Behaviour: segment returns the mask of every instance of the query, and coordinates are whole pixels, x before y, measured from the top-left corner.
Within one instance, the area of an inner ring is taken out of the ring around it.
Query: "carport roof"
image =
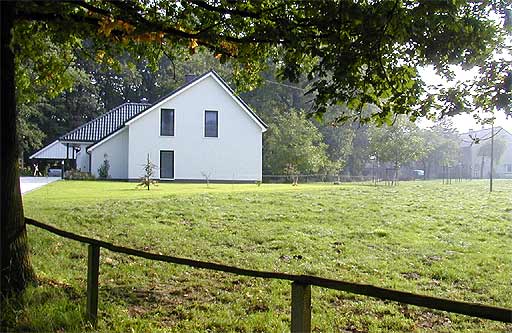
[[[70,151],[66,152],[67,147],[63,144],[57,140],[46,146],[30,156],[29,159],[36,159],[59,160],[65,160],[68,156],[72,156],[74,152]]]

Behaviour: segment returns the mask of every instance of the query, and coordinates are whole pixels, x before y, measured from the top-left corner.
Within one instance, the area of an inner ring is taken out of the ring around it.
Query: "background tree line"
[[[277,66],[269,62],[269,69],[262,73],[262,82],[260,86],[247,92],[240,92],[243,99],[248,102],[269,126],[268,132],[264,135],[264,174],[282,175],[287,174],[341,174],[355,176],[363,175],[372,155],[376,156],[380,162],[387,162],[395,168],[414,162],[420,162],[426,178],[430,178],[432,169],[444,165],[454,164],[458,157],[458,138],[450,123],[445,121],[429,129],[422,129],[404,117],[398,117],[392,126],[362,125],[358,123],[337,124],[336,119],[346,111],[346,106],[329,107],[321,119],[308,117],[311,106],[305,93],[311,81],[302,79],[295,83],[278,82]],[[21,153],[25,159],[33,152],[70,130],[125,102],[154,101],[183,84],[186,74],[201,74],[213,68],[234,87],[233,68],[228,64],[222,64],[210,54],[200,52],[193,57],[174,59],[162,56],[156,68],[151,68],[145,60],[123,59],[113,68],[100,65],[83,50],[78,50],[75,55],[76,60],[73,65],[74,84],[67,90],[55,96],[43,94],[33,99],[18,99],[20,114],[18,125],[21,145]]]

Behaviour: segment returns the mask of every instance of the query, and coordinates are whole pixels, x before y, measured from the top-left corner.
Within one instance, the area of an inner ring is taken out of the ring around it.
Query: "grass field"
[[[134,183],[61,181],[23,196],[26,216],[73,232],[146,251],[234,265],[246,268],[314,275],[465,301],[512,308],[512,181],[496,181],[493,194],[488,193],[487,182],[473,181],[443,185],[439,182],[403,182],[394,187],[359,184],[327,185],[244,185],[162,184],[150,191],[135,188]],[[285,282],[249,278],[139,259],[102,250],[100,277],[99,331],[130,332],[289,332],[290,314],[290,284]],[[38,287],[31,287],[24,296],[25,308],[8,314],[19,330],[52,331],[82,331],[91,329],[84,321],[87,246],[29,226],[29,239],[32,249],[32,262],[41,281]],[[411,306],[313,287],[313,326],[315,332],[406,332],[415,331],[456,332],[511,332],[510,325]]]

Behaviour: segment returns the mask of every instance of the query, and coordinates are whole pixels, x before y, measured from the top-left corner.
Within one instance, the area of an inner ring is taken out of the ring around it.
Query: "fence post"
[[[88,244],[88,260],[87,283],[87,294],[86,315],[88,320],[95,326],[97,322],[98,300],[98,283],[99,269],[100,249],[101,248],[97,245]]]
[[[297,282],[292,282],[291,326],[291,333],[311,333],[311,286],[309,285],[301,284]]]

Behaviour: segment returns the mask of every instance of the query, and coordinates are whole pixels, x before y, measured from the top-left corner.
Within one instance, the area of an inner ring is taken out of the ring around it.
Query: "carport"
[[[58,139],[30,156],[28,159],[37,161],[54,162],[58,162],[60,165],[60,177],[63,178],[66,167],[70,162],[74,163],[76,159],[76,152],[75,147],[61,143]]]

